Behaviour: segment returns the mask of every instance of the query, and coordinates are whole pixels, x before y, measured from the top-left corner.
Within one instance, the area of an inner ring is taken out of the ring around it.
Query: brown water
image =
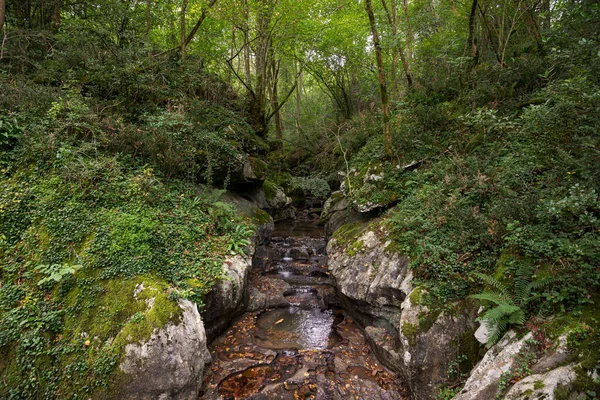
[[[404,391],[395,375],[378,363],[367,343],[361,328],[339,308],[335,290],[327,273],[324,231],[311,220],[276,223],[274,236],[267,249],[268,261],[264,270],[253,269],[250,280],[250,311],[239,317],[228,330],[209,346],[213,360],[211,371],[204,381],[203,399],[404,399]]]

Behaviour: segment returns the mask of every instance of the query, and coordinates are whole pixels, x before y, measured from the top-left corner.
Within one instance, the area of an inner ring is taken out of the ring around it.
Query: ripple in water
[[[316,308],[304,309],[294,306],[286,308],[279,308],[265,312],[258,316],[256,323],[258,330],[254,337],[255,343],[260,346],[273,349],[304,349],[319,350],[326,349],[329,343],[329,337],[331,333],[334,316],[332,310],[323,310]]]

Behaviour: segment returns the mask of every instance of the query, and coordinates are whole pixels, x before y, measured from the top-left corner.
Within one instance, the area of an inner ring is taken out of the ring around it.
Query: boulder
[[[207,345],[207,340],[202,319],[195,304],[187,300],[180,300],[178,304],[182,311],[181,321],[168,324],[161,329],[155,329],[148,341],[127,344],[125,348],[125,359],[119,366],[123,374],[120,380],[122,384],[113,392],[118,393],[118,398],[135,400],[152,398],[157,399],[197,399],[207,365],[211,360]]]
[[[342,226],[348,224],[358,221],[366,221],[374,217],[369,213],[361,213],[353,209],[350,203],[341,190],[333,193],[325,203],[320,218],[320,223],[324,225],[326,235],[330,235]]]
[[[207,335],[210,341],[217,336],[227,327],[231,320],[242,313],[247,305],[248,295],[247,285],[249,273],[252,266],[252,259],[251,255],[242,256],[238,254],[227,259],[223,266],[225,278],[211,289],[211,290],[205,297],[205,308],[202,314],[205,325]]]
[[[212,178],[214,183],[221,183],[228,181],[230,185],[239,186],[243,186],[249,184],[260,184],[266,179],[267,165],[263,160],[246,154],[238,156],[229,166],[214,170]]]
[[[262,209],[266,206],[266,199],[263,203],[264,198],[264,194],[260,188],[256,188],[240,193],[229,191],[225,192],[221,197],[222,201],[233,204],[239,211],[251,219],[254,224],[258,227],[254,241],[257,246],[267,243],[271,238],[274,227],[274,223],[272,217]]]
[[[531,375],[516,383],[512,386],[504,398],[507,400],[523,400],[534,399],[555,400],[555,393],[557,389],[568,389],[574,383],[577,378],[574,364],[570,364],[565,366],[554,369],[546,373],[542,374]]]
[[[277,211],[282,210],[286,207],[292,204],[292,199],[286,195],[283,189],[274,183],[268,180],[263,183],[263,189],[266,199],[267,204],[270,210]]]
[[[514,331],[508,331],[500,341],[488,350],[483,358],[472,371],[461,392],[456,395],[453,399],[460,400],[494,399],[496,395],[501,377],[503,373],[507,373],[513,367],[513,363],[518,354],[527,347],[526,342],[533,337],[531,333],[529,333],[520,339]]]
[[[335,233],[328,246],[329,271],[339,291],[342,304],[349,313],[366,328],[367,339],[382,362],[400,374],[408,386],[413,399],[435,399],[439,386],[445,382],[448,365],[463,353],[477,354],[478,345],[474,338],[476,310],[465,301],[456,303],[452,314],[429,309],[420,303],[423,289],[414,287],[408,265],[408,258],[387,249],[392,242],[385,239],[386,233],[370,225],[366,227],[356,224],[346,225]]]

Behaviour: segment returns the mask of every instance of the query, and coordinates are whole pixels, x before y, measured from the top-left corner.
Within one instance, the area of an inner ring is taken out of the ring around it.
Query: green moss
[[[534,381],[534,389],[537,390],[543,389],[545,386],[544,382],[541,380],[538,380]]]
[[[419,324],[416,324],[404,323],[401,328],[403,335],[406,337],[409,342],[410,346],[415,346],[417,337],[420,331],[419,326]]]
[[[265,211],[261,209],[257,208],[251,216],[251,219],[254,224],[260,226],[269,223],[271,220],[271,216]]]
[[[352,257],[361,252],[363,248],[364,244],[362,240],[357,240],[349,246],[346,250],[346,254]]]
[[[559,385],[554,392],[554,396],[555,400],[566,400],[570,399],[572,391],[560,386]]]
[[[264,179],[266,176],[268,170],[268,166],[267,163],[255,157],[249,157],[248,160],[251,167],[255,175],[258,179]]]
[[[84,337],[97,338],[105,340],[112,337],[119,346],[148,339],[151,335],[154,329],[159,329],[171,322],[177,322],[181,315],[181,310],[175,302],[169,298],[167,293],[168,285],[163,281],[144,276],[133,279],[113,279],[102,282],[94,291],[100,293],[77,312],[68,312],[65,321],[65,332],[74,337]],[[74,307],[80,302],[81,297],[85,296],[80,288],[76,288],[67,296],[66,303]],[[130,321],[131,317],[138,313],[144,316],[143,320],[139,322]],[[134,296],[134,292],[143,285],[144,289]]]
[[[277,193],[277,185],[269,180],[265,180],[263,184],[263,190],[268,200],[272,200],[276,197]]]
[[[593,372],[600,373],[600,294],[596,294],[590,299],[593,303],[587,304],[574,313],[567,313],[559,315],[546,325],[545,329],[548,337],[555,339],[562,335],[566,335],[567,339],[567,346],[572,357],[565,363],[578,363],[575,369],[577,376],[574,386],[574,390],[585,392],[591,391],[600,394],[600,382],[597,382],[592,379]]]
[[[425,287],[419,286],[415,288],[410,292],[409,297],[411,304],[416,305],[417,305],[421,304],[422,298],[422,293],[423,295],[425,291]]]
[[[357,221],[352,223],[346,224],[337,229],[333,234],[333,238],[338,246],[342,246],[347,245],[350,241],[354,242],[357,239],[367,226],[367,222],[363,221]]]
[[[419,332],[427,332],[435,323],[442,312],[442,308],[436,308],[420,315],[419,320]]]

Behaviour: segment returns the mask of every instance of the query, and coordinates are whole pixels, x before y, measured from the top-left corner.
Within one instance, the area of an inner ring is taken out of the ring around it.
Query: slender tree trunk
[[[0,29],[2,29],[4,25],[5,19],[5,0],[0,0]]]
[[[61,16],[60,11],[61,9],[60,0],[54,0],[53,10],[52,21],[52,29],[55,33],[59,30],[61,23]]]
[[[534,38],[537,44],[538,50],[541,55],[544,55],[545,51],[543,44],[542,38],[533,10],[528,6],[527,1],[523,1],[522,6],[524,9],[526,17],[526,21],[529,31]]]
[[[279,111],[278,88],[279,74],[280,62],[276,62],[274,58],[271,61],[271,74],[273,82],[272,83],[271,106],[273,110],[276,110],[274,117],[275,121],[275,129],[277,144],[277,148],[280,152],[282,150],[283,136],[283,130],[280,111]]]
[[[365,6],[369,19],[376,56],[376,60],[378,69],[378,75],[380,86],[380,91],[382,104],[384,125],[384,149],[387,157],[391,158],[393,154],[392,142],[391,138],[388,100],[388,96],[381,48],[376,26],[371,0],[365,0]]]
[[[181,66],[182,70],[185,59],[186,55],[186,36],[185,32],[186,24],[186,11],[189,1],[190,0],[183,0],[180,17],[180,28],[181,62]]]
[[[397,91],[397,65],[398,57],[400,57],[406,77],[408,87],[412,88],[413,84],[412,73],[411,75],[409,61],[405,56],[403,47],[399,45],[395,45],[393,50],[392,69],[391,73],[392,77],[392,84],[395,91]],[[391,0],[391,11],[385,0],[381,0],[382,4],[384,8],[390,25],[392,29],[392,34],[395,40],[397,40],[398,32],[398,23],[396,9],[396,4],[395,0]]]
[[[408,0],[404,0],[403,3],[404,12],[406,21],[407,31],[407,62],[411,63],[412,59],[412,55],[413,51],[412,49],[413,39],[413,35],[412,30],[411,21],[408,8]]]
[[[151,27],[151,0],[146,0],[145,20],[146,24],[145,31],[146,38],[149,35]]]
[[[201,15],[196,23],[190,32],[185,39],[185,44],[187,47],[191,41],[208,15],[208,10],[210,9],[216,4],[217,0],[211,0],[206,8],[202,11]],[[186,2],[186,8],[187,6],[187,0]]]
[[[298,72],[298,66],[297,61],[294,61],[295,76],[299,77],[298,78],[298,85],[296,89],[296,132],[298,136],[301,131],[301,124],[300,126],[302,107],[302,99],[303,83],[303,79],[302,72]]]
[[[244,0],[244,16],[245,20],[244,35],[244,69],[246,82],[249,86],[251,82],[251,76],[250,55],[251,51],[249,41],[249,12],[247,0]]]
[[[236,42],[235,31],[236,29],[234,25],[232,28],[231,38],[230,51],[230,60],[232,60],[235,56],[235,48]],[[231,84],[233,79],[231,67],[228,71],[228,83]]]
[[[475,21],[477,8],[477,4],[478,0],[473,0],[470,13],[469,20],[469,32],[467,42],[467,49],[469,53],[473,59],[472,65],[478,65],[478,54],[479,54],[477,46],[475,39],[475,32],[474,34],[475,26]]]

